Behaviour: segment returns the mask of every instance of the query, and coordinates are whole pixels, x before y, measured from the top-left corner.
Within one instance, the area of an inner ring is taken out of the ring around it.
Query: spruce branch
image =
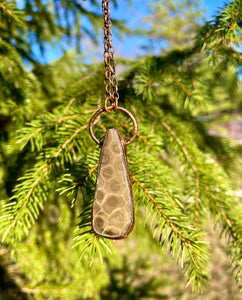
[[[159,237],[158,239],[162,245],[167,244],[167,250],[171,251],[172,255],[177,257],[177,261],[181,261],[180,262],[182,266],[188,265],[186,274],[189,278],[187,284],[191,284],[193,281],[193,289],[196,290],[196,289],[201,290],[200,284],[206,285],[208,278],[204,271],[204,265],[206,265],[207,261],[208,252],[204,248],[199,246],[206,243],[199,240],[199,230],[195,235],[195,230],[192,235],[192,228],[190,227],[185,228],[185,224],[181,225],[176,222],[178,218],[174,216],[167,217],[167,215],[155,198],[148,190],[135,176],[131,174],[131,177],[144,192],[151,201],[157,210],[164,219],[168,226],[167,228],[164,223],[159,220],[157,224],[158,229],[157,233]],[[185,234],[189,234],[189,238],[183,233],[182,233],[181,229],[186,230],[190,231]],[[152,223],[155,216],[154,213],[151,223]],[[177,228],[177,224],[181,228]],[[179,220],[181,221],[181,215]],[[169,228],[171,229],[169,232]]]
[[[80,261],[84,259],[89,261],[90,267],[94,262],[97,255],[102,263],[103,261],[103,256],[106,256],[108,254],[112,254],[112,250],[113,246],[111,241],[98,236],[94,233],[91,224],[91,216],[92,202],[93,200],[96,175],[92,178],[90,177],[96,169],[97,167],[96,165],[88,171],[88,175],[86,175],[85,181],[81,182],[82,185],[76,185],[75,188],[83,187],[84,191],[83,195],[85,195],[83,208],[81,212],[79,217],[81,220],[77,225],[77,227],[74,233],[73,248],[80,250]],[[93,157],[88,158],[92,161]]]
[[[96,69],[85,75],[73,83],[71,86],[74,87],[79,84],[83,82],[84,80],[88,79],[93,75],[95,74],[103,71],[103,68],[100,68]]]
[[[25,127],[21,128],[22,129],[18,131],[17,139],[17,143],[21,144],[21,151],[30,141],[31,143],[31,149],[33,152],[36,148],[39,152],[40,151],[45,143],[44,134],[39,135],[41,132],[47,130],[52,127],[58,127],[60,126],[62,122],[67,121],[71,119],[75,119],[81,117],[81,115],[89,114],[95,111],[96,110],[85,110],[81,112],[83,113],[76,113],[69,115],[60,116],[56,118],[56,115],[54,115],[50,113],[46,113],[44,119],[42,115],[31,122],[27,123]],[[62,115],[61,111],[59,114]]]
[[[192,97],[192,94],[188,91],[187,90],[181,83],[177,81],[177,79],[169,72],[167,71],[165,72],[175,83],[187,96]]]
[[[223,45],[232,44],[232,41],[237,42],[238,40],[237,38],[240,33],[241,35],[241,27],[239,24],[239,20],[241,20],[241,16],[242,6],[241,0],[235,0],[227,3],[225,7],[215,19],[215,20],[206,23],[201,30],[201,31],[197,38],[197,46],[204,50],[207,47],[214,50],[218,47],[222,47]]]
[[[233,241],[229,241],[229,249],[232,260],[234,267],[235,277],[238,283],[241,285],[241,281],[242,277],[241,278],[242,258],[241,249],[242,239],[241,235],[242,225],[241,220],[238,219],[229,208],[230,203],[230,199],[228,199],[224,194],[225,201],[221,201],[220,195],[215,195],[216,191],[212,191],[210,186],[206,186],[206,190],[208,191],[212,201],[214,201],[217,211],[223,224],[222,233],[225,232],[231,236]],[[239,215],[240,217],[242,212],[239,208]]]
[[[11,20],[12,20],[19,24],[23,25],[23,14],[16,6],[14,2],[6,1],[2,1],[0,4],[0,8],[4,15],[10,16]]]
[[[154,198],[148,191],[141,182],[139,182],[137,178],[134,175],[130,174],[132,179],[137,183],[137,184],[145,193],[152,202],[156,208],[160,213],[165,220],[172,229],[181,239],[184,243],[186,247],[190,247],[190,241],[183,237],[181,233],[172,222],[165,214],[161,207],[160,206],[156,201]]]
[[[17,90],[19,87],[19,85],[16,79],[16,77],[13,72],[12,66],[10,64],[8,57],[4,55],[3,57],[5,62],[6,62],[7,67],[8,67],[9,72],[14,82],[14,85]]]
[[[194,173],[195,177],[196,185],[195,183],[196,188],[195,195],[195,205],[194,220],[195,228],[199,227],[198,226],[199,216],[199,200],[200,190],[199,192],[200,187],[200,183],[199,174],[197,168],[193,163],[192,159],[187,150],[184,146],[182,142],[178,137],[174,131],[172,130],[170,126],[163,121],[161,123],[164,128],[173,136],[176,142],[180,147],[186,159],[189,163]]]
[[[216,122],[223,121],[222,113],[231,120],[230,112],[238,111],[240,95],[237,69],[241,60],[241,54],[230,45],[241,40],[241,1],[232,1],[213,21],[205,24],[201,30],[194,45],[188,48],[163,52],[160,56],[147,57],[135,62],[123,62],[128,68],[120,77],[120,105],[134,112],[139,124],[139,133],[135,142],[127,147],[127,152],[136,210],[136,227],[129,239],[124,241],[126,250],[129,243],[138,247],[136,253],[144,253],[142,235],[142,243],[137,242],[136,237],[146,232],[149,247],[152,242],[159,256],[163,247],[180,266],[185,269],[187,284],[200,291],[209,279],[208,265],[209,255],[206,233],[208,221],[222,226],[221,233],[226,235],[236,280],[241,280],[242,261],[241,250],[242,214],[240,204],[234,196],[238,191],[239,171],[238,162],[241,149],[226,139],[210,135],[209,130]],[[37,66],[31,58],[30,46],[19,33],[22,29],[10,20],[14,18],[0,5],[3,16],[0,44],[1,49],[0,73],[2,108],[7,121],[1,119],[1,145],[0,172],[1,194],[4,199],[13,194],[9,201],[0,201],[0,233],[8,248],[14,255],[14,259],[21,267],[21,286],[36,297],[50,297],[54,299],[95,298],[105,282],[106,267],[113,260],[117,263],[112,242],[96,236],[91,227],[91,209],[94,196],[96,177],[100,148],[91,142],[87,127],[91,114],[104,103],[100,93],[103,88],[103,72],[99,65],[85,65],[81,58],[65,55],[62,59],[48,66]],[[39,32],[39,43],[64,36],[68,27],[57,24],[55,15],[61,16],[57,6],[48,19],[49,8],[42,5],[31,6],[29,16],[33,17],[35,26],[30,22],[24,21],[34,33]],[[124,115],[104,113],[95,125],[95,134],[101,141],[107,127],[117,126],[124,137],[130,136],[133,129],[130,121]],[[21,58],[26,57],[34,66],[34,71],[26,71]],[[68,14],[73,8],[72,3],[62,2],[64,11]],[[95,15],[84,9],[83,13],[95,24]],[[36,78],[45,78],[45,90]],[[80,16],[80,7],[75,7],[74,17]],[[76,36],[82,32],[70,31],[67,36]],[[52,85],[47,74],[52,76],[56,86]],[[76,225],[73,238],[70,233]],[[83,291],[75,288],[81,284]],[[40,9],[32,12],[33,7]]]
[[[76,130],[59,148],[57,152],[52,155],[48,163],[37,163],[33,169],[29,171],[19,180],[23,181],[15,187],[15,194],[12,198],[12,202],[6,205],[3,211],[3,214],[0,221],[2,225],[1,231],[3,235],[2,240],[11,241],[11,238],[19,240],[22,239],[23,234],[28,234],[28,231],[35,222],[39,215],[39,209],[43,210],[43,205],[47,198],[46,193],[50,184],[49,171],[54,168],[57,159],[63,151],[73,140],[77,135],[88,127],[88,125],[83,125]],[[41,186],[40,183],[44,181]]]
[[[124,128],[126,128],[130,131],[134,130],[133,129],[132,127],[128,125],[123,122],[118,120],[111,116],[108,116],[108,118],[114,122],[119,124],[120,125]],[[141,135],[138,131],[137,136],[138,137],[146,144],[150,147],[152,147],[152,143],[148,140],[142,135]]]
[[[87,178],[87,177],[93,173],[97,168],[98,166],[98,162],[94,167],[89,170],[88,172],[81,180],[75,187],[76,188],[77,188],[81,187],[83,183]]]
[[[4,5],[2,4],[4,3],[0,3],[0,7],[4,10],[12,17],[13,17],[13,15],[11,11]]]

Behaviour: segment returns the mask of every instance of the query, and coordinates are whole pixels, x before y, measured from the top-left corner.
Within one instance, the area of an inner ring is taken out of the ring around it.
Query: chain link
[[[104,66],[105,74],[105,78],[104,82],[105,88],[105,103],[104,107],[106,112],[111,112],[112,110],[117,111],[118,107],[118,99],[119,99],[117,79],[116,70],[116,62],[114,58],[114,54],[115,50],[111,43],[113,39],[113,36],[111,32],[111,28],[112,24],[110,18],[110,13],[109,4],[110,0],[102,0],[102,8],[104,19],[104,41],[103,39],[104,47],[104,60],[105,68]]]

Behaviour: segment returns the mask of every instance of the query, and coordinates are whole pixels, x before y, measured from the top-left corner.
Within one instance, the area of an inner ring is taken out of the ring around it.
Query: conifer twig
[[[68,139],[66,141],[59,149],[58,152],[51,158],[53,159],[57,158],[64,148],[83,130],[88,128],[88,125],[84,125],[81,127],[77,130],[76,130],[74,134],[72,134],[72,136]]]
[[[49,163],[47,163],[43,169],[40,174],[37,178],[33,183],[28,193],[27,194],[24,202],[18,210],[19,213],[27,204],[34,190],[41,180],[43,176],[49,169],[54,160],[58,157],[65,147],[84,129],[88,128],[88,125],[84,125],[77,130],[75,132],[70,138],[65,141],[65,142],[59,149],[52,157]],[[17,214],[14,219],[13,223],[12,223],[11,227],[15,227],[17,223],[19,216],[19,214]]]
[[[16,79],[16,75],[15,77],[12,67],[13,66],[11,66],[7,56],[3,55],[3,58],[7,66],[11,77],[12,77],[14,84],[15,88],[18,89],[19,87],[19,85]]]
[[[79,113],[77,114],[66,116],[60,117],[57,119],[56,120],[45,123],[44,125],[36,129],[35,131],[28,135],[28,140],[32,139],[35,135],[39,133],[45,129],[49,126],[53,125],[54,124],[58,124],[58,125],[64,121],[71,119],[73,119],[81,116],[82,114],[83,113]],[[88,111],[84,111],[83,114],[87,114],[91,113],[96,110],[86,110]],[[24,144],[23,148],[25,146]]]
[[[172,229],[180,238],[184,243],[187,248],[188,248],[192,247],[190,242],[191,241],[183,237],[182,233],[180,232],[172,222],[166,215],[162,208],[160,206],[156,201],[154,197],[150,194],[143,184],[133,175],[130,172],[130,176],[138,185],[145,193],[152,202],[157,209],[161,214],[164,219],[165,219],[168,224]]]
[[[192,70],[192,66],[190,62],[188,62],[188,65],[187,63],[189,71],[191,80],[192,82],[193,88],[196,92],[197,91],[196,82],[193,75]]]
[[[14,18],[14,16],[10,10],[5,6],[1,3],[0,2],[0,7],[4,8],[2,9],[4,10],[12,17]]]
[[[167,197],[173,201],[175,201],[170,192],[165,189],[165,188],[160,182],[156,180],[156,184],[162,189],[167,196]],[[147,174],[148,174],[149,177],[153,179],[154,177],[153,175],[149,173],[143,168],[137,164],[130,160],[128,160],[128,163],[134,165],[139,169],[143,171]]]
[[[99,73],[97,72],[103,71],[103,68],[99,68],[87,74],[83,77],[79,79],[79,80],[72,84],[72,88],[73,87],[80,83],[86,79],[87,79],[94,74]]]
[[[240,242],[233,229],[232,223],[231,221],[227,216],[224,210],[219,203],[216,197],[212,192],[209,186],[206,186],[206,190],[208,191],[212,198],[215,202],[215,203],[221,214],[231,233],[233,238],[234,238],[239,245],[240,245]]]
[[[133,128],[126,124],[108,115],[107,117],[111,120],[119,124],[125,128],[129,129],[131,132],[133,129]],[[140,139],[144,141],[149,147],[152,147],[152,144],[144,137],[138,132],[137,135]]]
[[[239,6],[236,13],[235,12],[235,17],[237,17],[242,9],[242,6]],[[229,26],[229,29],[232,31],[234,29],[234,25],[235,21],[232,21]]]
[[[94,167],[90,169],[86,175],[81,179],[80,183],[79,183],[74,187],[77,188],[81,187],[83,183],[89,175],[90,175],[97,169],[98,165],[98,162]]]
[[[165,72],[176,84],[176,85],[180,87],[182,91],[186,93],[189,97],[192,97],[192,94],[188,91],[187,90],[181,83],[177,81],[177,80],[170,72],[166,71]]]
[[[195,223],[195,228],[199,227],[198,226],[198,219],[199,213],[198,215],[199,203],[199,185],[200,187],[199,178],[199,174],[196,166],[193,164],[192,159],[189,154],[187,150],[184,146],[182,142],[176,134],[171,128],[170,126],[163,121],[161,121],[162,126],[171,134],[177,143],[180,147],[186,159],[189,163],[194,173],[196,178],[195,180],[196,184],[195,201],[195,215],[194,219]]]
[[[216,29],[218,26],[220,22],[221,21],[217,20],[213,27],[211,29],[207,34],[204,39],[204,42],[209,38]]]
[[[69,110],[73,103],[77,100],[77,96],[79,96],[85,93],[86,92],[90,91],[90,88],[86,88],[88,89],[83,90],[76,95],[76,97],[71,98],[68,103],[66,107],[64,108],[63,113],[65,113]]]

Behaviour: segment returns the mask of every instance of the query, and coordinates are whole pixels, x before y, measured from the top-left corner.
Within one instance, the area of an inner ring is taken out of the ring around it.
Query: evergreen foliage
[[[88,17],[98,29],[101,23],[100,15],[86,10],[75,1],[49,1],[47,6],[41,1],[32,2],[24,1],[23,9],[18,9],[13,1],[1,1],[0,65],[1,145],[0,169],[1,195],[0,233],[6,264],[15,263],[20,274],[16,280],[30,299],[99,299],[101,288],[109,282],[106,267],[114,261],[121,263],[121,257],[113,242],[95,235],[91,227],[91,209],[94,193],[100,150],[89,137],[88,124],[93,113],[104,104],[103,69],[102,64],[84,64],[82,55],[77,53],[65,53],[61,59],[48,65],[40,65],[31,51],[31,40],[26,36],[32,34],[41,48],[45,43],[60,40],[66,36],[81,37],[79,18]],[[166,249],[184,272],[188,285],[195,291],[202,291],[209,281],[209,265],[210,249],[207,237],[207,223],[211,221],[221,227],[221,233],[226,235],[236,280],[241,283],[242,269],[241,243],[242,221],[241,203],[238,196],[241,158],[241,147],[229,139],[210,135],[208,129],[212,127],[225,109],[228,117],[230,110],[240,107],[242,92],[238,72],[242,57],[235,46],[241,41],[242,1],[236,0],[227,4],[214,19],[200,28],[193,44],[178,49],[173,47],[157,56],[147,56],[135,61],[120,61],[126,68],[119,81],[120,104],[134,113],[139,125],[139,133],[135,141],[127,148],[130,174],[133,185],[135,204],[136,228],[129,238],[135,240],[144,234],[144,241],[153,245],[156,252]],[[116,125],[127,139],[132,133],[132,123],[121,112],[103,114],[95,126],[95,133],[101,140],[106,128]],[[25,67],[26,59],[33,65],[32,72]],[[116,22],[120,29],[127,29]],[[82,32],[89,31],[82,26]],[[158,7],[164,2],[158,1]],[[97,2],[91,1],[95,7]]]
[[[151,3],[150,8],[151,14],[147,17],[144,18],[144,23],[149,25],[149,30],[142,33],[144,34],[148,34],[152,45],[155,46],[156,45],[163,52],[167,50],[182,49],[193,44],[195,36],[202,20],[203,14],[202,15],[203,10],[201,6],[201,2],[195,1],[162,1],[158,0]],[[177,30],[179,27],[179,31]]]

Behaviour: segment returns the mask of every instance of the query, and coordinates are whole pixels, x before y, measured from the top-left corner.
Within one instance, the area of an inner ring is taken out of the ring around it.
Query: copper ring
[[[133,134],[131,137],[125,144],[128,145],[136,138],[138,131],[138,127],[137,122],[135,118],[131,112],[124,108],[118,106],[117,109],[118,110],[125,112],[130,118],[133,124]],[[94,141],[94,142],[100,146],[102,144],[95,136],[93,130],[93,126],[96,119],[101,113],[106,112],[105,106],[104,108],[102,108],[98,109],[92,117],[89,123],[89,132],[91,136],[91,137]]]

